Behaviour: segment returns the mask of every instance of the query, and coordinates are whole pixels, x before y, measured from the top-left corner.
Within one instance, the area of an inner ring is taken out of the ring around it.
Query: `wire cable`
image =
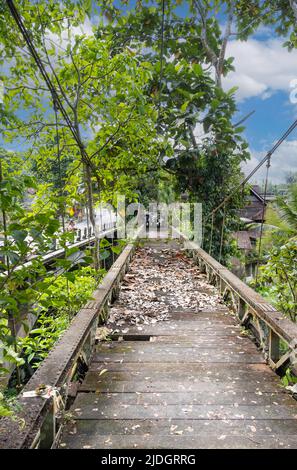
[[[240,184],[236,186],[228,196],[214,209],[211,212],[207,217],[208,218],[212,215],[210,214],[217,212],[226,203],[231,199],[236,192],[241,189],[264,164],[268,161],[270,162],[271,157],[293,131],[297,126],[297,118],[293,123],[281,137],[271,149],[259,163],[244,179]]]

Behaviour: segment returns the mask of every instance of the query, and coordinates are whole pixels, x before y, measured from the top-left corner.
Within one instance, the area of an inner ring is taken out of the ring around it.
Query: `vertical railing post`
[[[238,303],[238,316],[239,320],[242,320],[244,318],[246,311],[247,306],[246,305],[245,301],[240,297],[239,296]]]
[[[41,428],[39,444],[38,448],[42,449],[49,449],[52,447],[55,440],[56,434],[56,425],[55,406],[53,400],[50,406],[50,410],[46,416],[46,417]]]
[[[221,277],[220,278],[220,282],[219,286],[220,294],[223,295],[224,293],[225,287],[225,283]]]
[[[279,360],[280,356],[280,343],[279,336],[271,329],[270,328],[269,337],[269,359],[274,363],[275,363]]]

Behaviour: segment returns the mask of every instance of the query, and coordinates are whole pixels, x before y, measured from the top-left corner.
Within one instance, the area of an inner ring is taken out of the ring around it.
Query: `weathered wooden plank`
[[[106,406],[104,404],[119,403],[131,405],[136,404],[140,405],[147,404],[161,405],[165,404],[178,405],[201,404],[231,405],[239,404],[250,405],[290,405],[295,404],[291,396],[283,390],[271,392],[248,392],[244,394],[231,390],[226,391],[213,391],[206,394],[198,391],[192,392],[178,392],[173,391],[169,392],[141,392],[111,393],[103,392],[99,394],[93,393],[79,393],[76,398],[73,407],[82,409],[85,403],[92,405],[96,408]]]
[[[103,353],[94,355],[94,362],[101,362],[105,363],[116,362],[123,362],[126,360],[129,362],[141,362],[145,363],[149,362],[160,363],[158,362],[177,363],[183,363],[185,362],[190,363],[265,363],[264,359],[260,354],[244,353],[243,354],[226,351],[211,354],[206,350],[198,353],[194,351],[188,352],[177,350],[178,351],[162,352],[156,353],[153,355],[144,351],[139,353],[135,352],[117,353],[109,351],[104,354]]]
[[[217,345],[218,347],[225,344],[229,345],[233,345],[246,344],[251,345],[251,340],[246,337],[238,335],[236,336],[232,335],[218,336],[205,336],[198,335],[194,336],[188,335],[183,335],[178,333],[173,335],[154,335],[152,336],[142,335],[141,329],[137,334],[125,334],[121,335],[117,334],[113,334],[111,337],[112,341],[145,341],[156,342],[169,343],[173,342],[178,344],[183,343],[195,346],[199,344],[211,345],[213,346]]]
[[[135,392],[167,392],[170,390],[173,392],[196,392],[202,392],[207,394],[213,392],[222,392],[228,390],[233,390],[238,393],[259,392],[275,392],[278,388],[277,383],[269,381],[265,382],[251,380],[238,383],[235,380],[234,383],[218,381],[218,382],[213,381],[201,380],[190,382],[179,381],[177,378],[175,381],[153,379],[140,382],[136,379],[127,381],[122,380],[117,382],[112,381],[98,382],[97,380],[93,381],[91,376],[88,376],[80,387],[80,391],[91,391],[99,393],[104,392],[114,392],[118,393]],[[278,389],[282,389],[281,384]]]
[[[296,435],[297,433],[297,414],[295,404],[289,405],[249,405],[235,404],[238,406],[230,405],[202,405],[194,404],[186,405],[180,404],[176,405],[164,404],[160,405],[142,404],[135,404],[131,405],[124,403],[122,405],[119,399],[116,403],[105,404],[105,407],[98,406],[94,406],[91,399],[89,404],[86,399],[83,408],[75,408],[71,411],[76,420],[81,419],[95,420],[108,419],[149,419],[158,418],[163,419],[167,418],[182,419],[212,420],[247,419],[278,419],[296,419]]]
[[[175,378],[179,378],[185,374],[189,375],[194,375],[198,378],[202,376],[207,376],[214,379],[219,378],[225,380],[232,380],[251,375],[256,379],[260,380],[264,377],[270,377],[271,379],[280,383],[279,377],[264,364],[253,364],[243,363],[238,365],[233,363],[229,364],[222,364],[218,367],[217,363],[212,363],[208,364],[204,363],[189,363],[186,368],[184,364],[176,364],[172,365],[170,362],[158,363],[148,362],[150,363],[140,363],[126,362],[127,361],[119,363],[110,363],[106,369],[104,363],[98,362],[92,362],[88,372],[100,372],[103,368],[109,372],[131,372],[147,374],[147,373],[152,374],[155,370],[158,378],[164,374],[175,373]]]
[[[239,420],[204,420],[182,419],[136,419],[130,420],[112,419],[110,420],[106,419],[98,421],[94,420],[85,420],[81,419],[74,422],[69,422],[65,434],[64,440],[70,439],[74,435],[89,437],[91,440],[93,435],[98,437],[111,434],[134,435],[156,435],[160,437],[169,436],[181,435],[185,437],[190,436],[207,436],[211,434],[218,436],[225,435],[257,437],[255,436],[270,436],[276,434],[297,437],[296,426],[296,420],[281,419]]]
[[[152,325],[153,328],[158,327],[163,327],[170,326],[171,330],[174,327],[194,327],[198,329],[206,326],[217,325],[219,329],[225,326],[228,328],[239,327],[238,323],[233,316],[228,316],[222,313],[221,317],[214,317],[212,318],[210,313],[208,316],[200,317],[199,313],[190,315],[189,313],[183,315],[181,314],[177,317],[170,318],[170,311],[166,320],[166,321],[156,323]],[[143,313],[153,317],[153,313],[144,309],[143,308]],[[145,324],[140,326],[146,326]]]
[[[169,318],[176,319],[189,319],[197,321],[197,320],[210,319],[223,321],[224,319],[229,320],[227,319],[232,319],[236,322],[236,315],[231,311],[230,311],[226,305],[222,304],[222,306],[220,307],[211,308],[207,309],[205,308],[194,311],[190,309],[177,309],[179,310],[174,309],[170,310],[169,314]]]
[[[149,326],[144,325],[139,329],[136,327],[128,327],[128,331],[123,325],[121,328],[117,328],[114,332],[111,339],[117,340],[118,337],[123,337],[133,341],[137,340],[135,336],[139,336],[139,340],[148,341],[150,337],[158,338],[160,337],[168,340],[172,336],[180,339],[184,338],[188,339],[190,336],[194,336],[198,341],[203,340],[221,340],[221,341],[233,339],[240,336],[241,331],[239,328],[230,330],[222,330],[224,331],[207,329],[194,331],[194,329],[189,328],[185,330],[182,328],[177,329],[165,328],[159,329],[159,326]]]
[[[214,384],[218,382],[227,384],[232,383],[243,384],[251,380],[255,383],[259,383],[270,382],[276,386],[282,386],[278,376],[274,376],[269,373],[265,373],[242,369],[239,373],[234,367],[230,372],[225,365],[222,370],[217,368],[216,372],[204,368],[200,371],[196,368],[192,368],[190,364],[186,369],[178,363],[176,371],[175,367],[161,370],[156,367],[156,373],[153,367],[148,369],[141,363],[137,369],[123,370],[110,370],[103,365],[101,365],[95,369],[93,364],[92,369],[88,371],[84,381],[91,383],[105,383],[115,381],[150,381],[154,379],[160,382],[162,381],[173,382],[177,379],[184,384],[196,382],[205,382]]]
[[[169,311],[169,319],[175,322],[182,322],[187,321],[198,322],[198,324],[203,323],[207,323],[211,322],[211,323],[219,325],[226,324],[232,324],[237,325],[236,317],[228,311],[223,310],[219,312],[217,311],[210,312],[212,311],[207,312],[203,311],[192,312],[188,311],[180,312],[173,312]]]
[[[259,380],[263,377],[270,377],[278,383],[281,383],[279,377],[265,364],[249,364],[245,363],[239,364],[220,364],[218,368],[218,363],[203,364],[205,363],[191,363],[186,365],[186,368],[189,374],[197,375],[198,378],[205,375],[217,378],[227,378],[230,380],[243,375],[247,375],[251,374],[254,378]],[[183,364],[159,363],[147,363],[143,364],[139,363],[130,363],[125,361],[121,363],[109,363],[107,368],[108,372],[119,372],[123,371],[132,372],[145,371],[149,374],[155,373],[156,377],[160,377],[160,374],[176,371],[176,378],[179,378],[181,373],[185,372],[185,365]],[[90,372],[98,371],[98,374],[102,369],[106,369],[104,363],[92,362],[89,369]]]
[[[249,353],[256,354],[257,350],[251,342],[232,344],[228,344],[228,342],[222,343],[218,345],[214,344],[210,344],[206,341],[197,343],[175,342],[173,336],[170,342],[136,341],[133,342],[129,341],[104,343],[99,344],[96,348],[97,353],[108,354],[109,352],[121,354],[131,352],[136,353],[160,352],[185,351],[186,353],[201,354],[208,350],[219,352],[223,354],[230,352],[230,353],[249,354]]]
[[[206,336],[204,335],[213,336],[225,336],[229,335],[240,334],[241,329],[239,325],[230,325],[222,324],[219,329],[214,329],[214,326],[202,323],[191,322],[187,322],[180,324],[173,322],[165,321],[165,322],[152,325],[142,325],[139,327],[124,324],[115,328],[116,331],[123,334],[127,333],[131,334],[154,335],[174,335],[178,333],[178,335],[197,335]],[[114,325],[110,325],[111,329]]]
[[[152,436],[145,434],[141,436],[117,435],[89,435],[85,436],[81,435],[72,436],[72,439],[67,442],[62,441],[61,447],[74,448],[115,449],[131,449],[135,448],[148,449],[258,449],[275,449],[279,448],[283,449],[288,448],[297,449],[297,436],[280,435],[262,436],[253,436],[239,437],[224,435],[219,435],[215,433],[204,436],[195,436],[193,437],[181,435],[177,436],[162,436],[162,440],[158,435]]]

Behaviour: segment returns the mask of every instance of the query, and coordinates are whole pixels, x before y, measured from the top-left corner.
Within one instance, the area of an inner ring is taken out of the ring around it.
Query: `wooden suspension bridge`
[[[16,419],[3,418],[0,423],[0,447],[7,448],[204,448],[297,448],[297,402],[280,381],[281,372],[290,365],[296,375],[297,326],[287,319],[264,299],[194,243],[182,238],[179,244],[159,240],[137,250],[134,243],[128,244],[93,294],[93,299],[79,311],[70,326],[26,385],[19,400],[20,410]],[[55,112],[59,111],[80,151],[82,161],[90,170],[94,170],[93,164],[53,82],[49,75],[13,1],[6,0],[10,11],[51,95]],[[267,165],[259,252],[261,247],[269,168],[272,155],[297,126],[297,119],[273,146],[257,166],[211,213],[210,254],[216,213],[223,211],[220,258],[222,253],[226,205],[237,191],[241,190],[261,166]],[[132,294],[123,308],[122,287],[129,283],[129,267],[143,259],[144,254],[148,255],[144,271],[145,285],[138,278],[133,285]],[[151,302],[139,304],[139,298],[151,296],[158,315],[149,322]],[[75,248],[81,249],[92,242],[92,232],[76,240]],[[44,256],[44,265],[64,255],[65,249],[59,249]],[[145,320],[140,324],[129,313],[138,301],[138,315]],[[161,281],[170,279],[170,287],[155,288],[154,277]],[[180,286],[181,280],[184,288],[177,299],[172,292]],[[126,307],[126,318],[115,321],[119,312]],[[177,259],[182,272],[171,273]],[[103,324],[109,325],[107,336],[102,335]],[[164,30],[162,26],[161,45],[164,39]],[[192,279],[200,280],[195,287]],[[164,52],[161,46],[160,63]],[[57,148],[60,135],[57,131]]]
[[[0,423],[0,447],[5,448],[198,448],[297,448],[297,402],[283,385],[277,372],[287,365],[296,366],[297,326],[287,319],[260,296],[195,244],[186,240],[170,241],[160,239],[141,243],[140,247],[133,243],[127,245],[93,295],[93,299],[77,315],[70,326],[24,388],[17,420],[2,419]],[[29,394],[45,385],[49,392],[47,398]],[[139,323],[131,313],[135,304],[144,321]],[[148,320],[152,303],[159,317]],[[116,321],[119,312],[125,312],[120,321]],[[150,305],[140,299],[151,299]],[[121,295],[129,290],[132,295]],[[106,337],[101,334],[105,327]]]

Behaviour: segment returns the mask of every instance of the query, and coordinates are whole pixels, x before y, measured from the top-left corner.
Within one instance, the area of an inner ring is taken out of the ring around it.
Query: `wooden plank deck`
[[[148,274],[142,273],[142,279],[132,285],[134,294],[146,298],[156,291],[156,280],[152,274],[159,276],[162,295],[156,294],[156,311],[161,303],[167,307],[167,320],[138,325],[128,321],[116,326],[118,341],[103,342],[98,344],[90,367],[70,411],[72,416],[63,432],[60,448],[197,448],[297,448],[297,403],[283,387],[278,376],[268,367],[253,341],[242,334],[241,329],[232,313],[217,298],[208,309],[203,302],[203,308],[193,308],[194,303],[190,301],[190,308],[181,308],[162,278],[170,271],[170,284],[178,289],[184,272],[185,296],[196,294],[186,289],[190,282],[186,272],[191,269],[191,278],[196,276],[191,265],[178,256],[174,258],[164,243],[158,243],[144,264]],[[215,298],[212,287],[207,288],[197,269],[197,282],[203,283],[200,290]],[[113,307],[129,306],[129,295],[125,294],[124,300],[120,298]],[[132,273],[140,268],[139,261],[135,261]],[[172,269],[176,270],[176,280],[172,275]]]

